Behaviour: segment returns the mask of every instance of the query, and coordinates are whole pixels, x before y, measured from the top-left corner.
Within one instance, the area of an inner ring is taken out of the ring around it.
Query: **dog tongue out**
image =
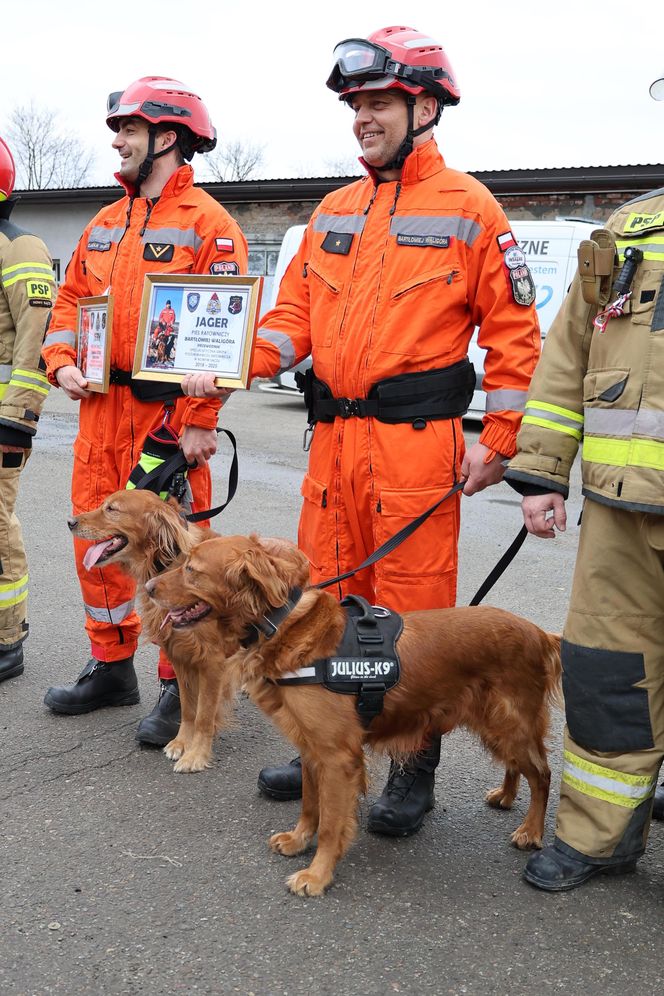
[[[87,571],[92,569],[106,550],[113,545],[114,541],[113,539],[109,539],[96,544],[87,550],[84,556],[83,564]]]

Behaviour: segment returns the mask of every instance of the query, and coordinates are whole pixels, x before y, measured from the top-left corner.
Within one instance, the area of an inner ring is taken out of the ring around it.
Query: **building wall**
[[[290,226],[307,223],[317,203],[310,200],[229,204],[228,210],[241,226],[249,243],[250,253],[250,273],[265,275],[263,302],[268,301],[279,248],[285,232]],[[89,200],[79,204],[68,201],[61,203],[18,203],[12,215],[13,221],[44,239],[56,264],[56,275],[62,281],[67,264],[86,225],[108,200]],[[498,197],[508,217],[522,219],[549,219],[559,217],[576,217],[604,222],[619,204],[636,195],[638,191],[621,192],[579,196],[546,192],[540,196],[502,196]]]

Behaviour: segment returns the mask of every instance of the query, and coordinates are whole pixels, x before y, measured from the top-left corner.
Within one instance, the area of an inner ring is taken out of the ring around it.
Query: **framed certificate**
[[[87,389],[92,392],[107,393],[109,389],[111,336],[112,332],[112,315],[113,307],[112,298],[108,296],[100,296],[79,299],[77,309],[77,366],[88,382]]]
[[[258,321],[263,278],[259,276],[218,276],[186,274],[170,275],[147,274],[145,278],[132,376],[139,379],[180,383],[186,374],[193,372],[213,372],[217,387],[248,388],[251,363]]]

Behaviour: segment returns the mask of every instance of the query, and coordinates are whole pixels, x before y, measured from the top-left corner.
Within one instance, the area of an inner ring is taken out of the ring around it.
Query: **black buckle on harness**
[[[368,727],[373,719],[382,713],[383,709],[385,695],[387,691],[386,687],[384,683],[361,684],[358,695],[356,705],[357,712],[364,726]]]
[[[109,375],[109,384],[117,384],[123,386],[130,386],[132,378],[131,376],[131,372],[115,368],[111,368]]]

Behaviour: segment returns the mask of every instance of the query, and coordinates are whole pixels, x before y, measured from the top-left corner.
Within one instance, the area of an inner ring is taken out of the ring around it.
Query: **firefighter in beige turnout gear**
[[[530,388],[515,456],[505,478],[524,495],[523,512],[528,531],[546,538],[565,528],[565,507],[571,468],[581,442],[584,505],[574,579],[562,646],[563,680],[566,710],[562,783],[554,844],[528,859],[524,875],[528,882],[550,892],[573,888],[599,873],[617,874],[632,871],[646,844],[664,746],[664,188],[626,203],[579,250],[579,272],[549,334]]]
[[[23,673],[23,644],[28,632],[27,612],[28,570],[21,528],[15,510],[20,475],[28,459],[40,412],[49,389],[40,353],[47,319],[53,301],[54,281],[52,262],[44,243],[38,238],[20,229],[8,219],[15,202],[11,197],[15,177],[14,164],[8,148],[0,138],[0,450],[2,458],[0,469],[0,681]]]

